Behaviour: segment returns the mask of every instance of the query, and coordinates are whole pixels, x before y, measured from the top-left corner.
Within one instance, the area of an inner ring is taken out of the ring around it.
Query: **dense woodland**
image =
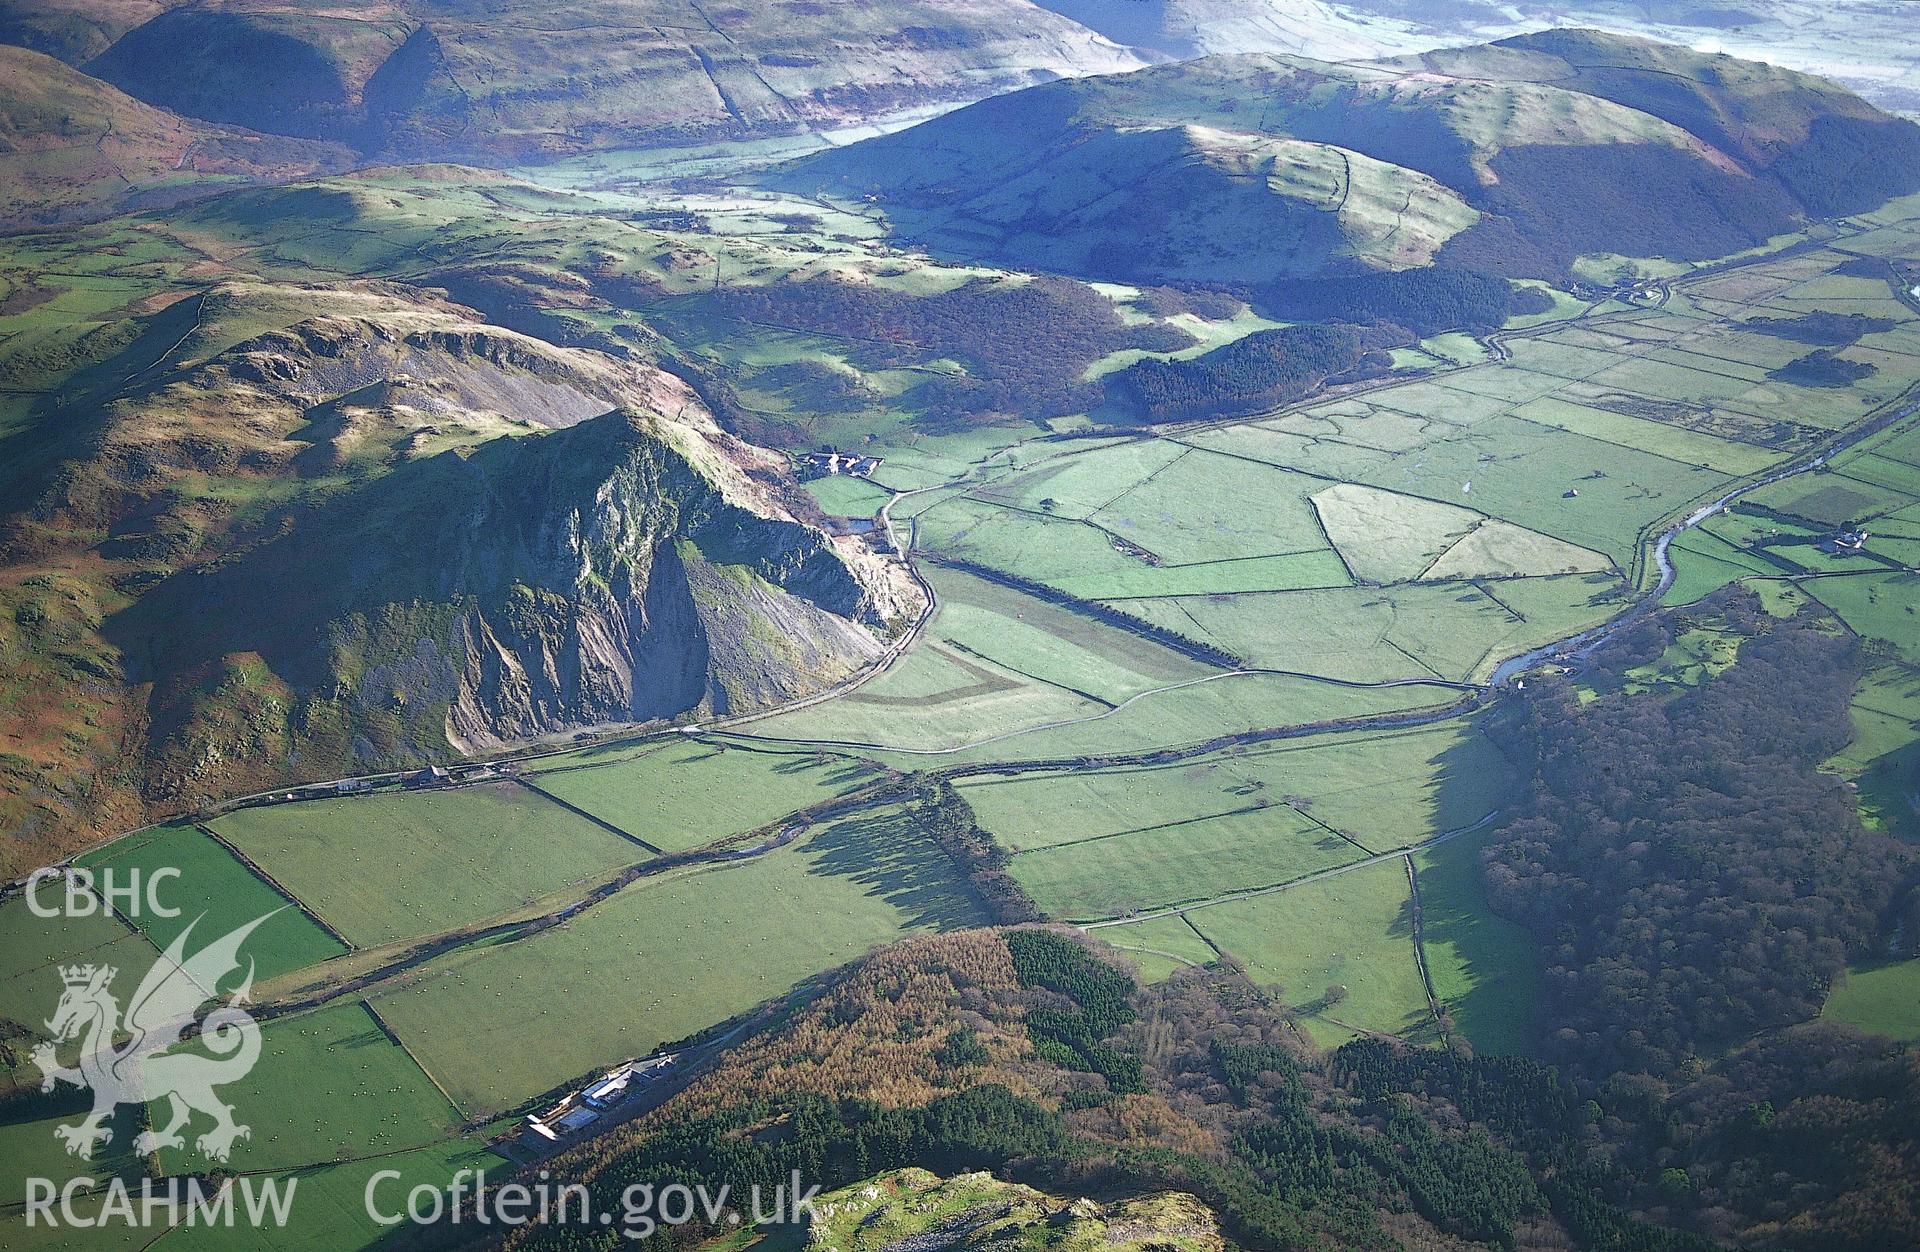
[[[933,374],[916,395],[916,403],[935,424],[962,424],[986,415],[1045,417],[1087,409],[1099,403],[1100,387],[1083,380],[1084,369],[1103,356],[1128,347],[1171,352],[1193,343],[1185,333],[1165,324],[1126,326],[1113,303],[1083,283],[1045,275],[1020,284],[977,280],[942,294],[920,295],[828,278],[759,286],[726,287],[688,300],[699,313],[845,339],[869,366],[919,366],[934,358],[949,358],[965,365],[966,374]]]
[[[1829,388],[1845,388],[1872,375],[1877,371],[1871,363],[1838,357],[1828,350],[1822,349],[1808,354],[1769,372],[1769,377],[1803,386]]]
[[[1536,289],[1517,288],[1504,278],[1457,268],[1440,266],[1402,271],[1376,272],[1344,276],[1336,281],[1295,279],[1275,283],[1260,289],[1260,308],[1285,320],[1394,324],[1423,337],[1451,330],[1487,331],[1498,328],[1515,315],[1543,310],[1550,302]]]
[[[1527,926],[1543,947],[1550,975],[1542,1019],[1552,1024],[1551,1055],[1580,1074],[1597,1077],[1618,1071],[1665,1073],[1762,1030],[1813,1017],[1846,960],[1882,949],[1897,908],[1920,868],[1920,850],[1864,829],[1844,783],[1817,768],[1851,739],[1847,700],[1863,668],[1859,644],[1804,617],[1777,624],[1735,597],[1726,606],[1757,632],[1741,644],[1738,664],[1670,701],[1619,692],[1582,705],[1572,684],[1552,678],[1537,686],[1507,729],[1508,746],[1532,762],[1531,790],[1485,853],[1489,895],[1496,909]],[[1635,645],[1662,646],[1672,626],[1649,621]]]
[[[1009,925],[1039,921],[1043,915],[1034,900],[1007,870],[1010,857],[1004,847],[978,825],[971,807],[949,781],[938,779],[925,784],[914,816],[916,823],[950,859],[965,878],[987,917],[998,924]]]
[[[1616,1190],[1723,1237],[1736,1235],[1758,1246],[1860,1250],[1920,1245],[1920,1058],[1898,1045],[1813,1021],[1846,961],[1882,954],[1920,905],[1920,847],[1863,828],[1846,785],[1817,767],[1851,739],[1847,701],[1864,664],[1859,643],[1809,615],[1775,622],[1748,592],[1726,591],[1695,613],[1745,635],[1734,666],[1669,700],[1618,691],[1584,703],[1566,680],[1547,679],[1506,711],[1505,745],[1530,763],[1530,790],[1484,854],[1490,901],[1532,932],[1547,962],[1547,990],[1539,1010],[1541,1054],[1593,1095],[1599,1134],[1647,1168],[1615,1179]],[[1596,681],[1661,654],[1688,615],[1653,618],[1609,646]]]
[[[1836,348],[1850,346],[1866,335],[1888,331],[1897,324],[1891,319],[1836,313],[1829,310],[1817,310],[1794,317],[1756,317],[1743,323],[1743,328],[1775,337],[1822,347]],[[1867,276],[1885,278],[1884,265],[1879,272]]]
[[[1108,395],[1118,403],[1150,421],[1245,415],[1306,396],[1332,378],[1365,376],[1385,370],[1391,364],[1380,348],[1410,341],[1407,335],[1394,329],[1303,325],[1256,332],[1190,360],[1143,359],[1107,377]]]

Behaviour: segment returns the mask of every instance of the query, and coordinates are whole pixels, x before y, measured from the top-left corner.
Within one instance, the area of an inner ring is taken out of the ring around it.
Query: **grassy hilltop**
[[[778,185],[871,200],[898,232],[948,254],[1125,281],[1208,281],[1255,285],[1277,278],[1438,265],[1555,277],[1579,254],[1599,252],[1701,259],[1746,249],[1812,218],[1859,211],[1915,188],[1920,126],[1886,116],[1828,82],[1789,71],[1590,31],[1559,31],[1363,64],[1264,55],[1220,56],[1123,75],[1050,84],[985,102],[895,134],[804,159],[776,175]]]

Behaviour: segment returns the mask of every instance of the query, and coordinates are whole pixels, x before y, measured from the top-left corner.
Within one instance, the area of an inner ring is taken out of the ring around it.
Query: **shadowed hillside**
[[[1221,56],[1124,75],[1051,84],[973,106],[904,131],[798,161],[772,176],[780,186],[871,201],[900,234],[947,255],[1061,269],[1092,277],[1134,280],[1259,282],[1318,274],[1448,265],[1556,278],[1576,256],[1594,251],[1700,260],[1742,250],[1817,217],[1860,211],[1920,186],[1920,126],[1881,113],[1833,84],[1791,71],[1588,31],[1556,31],[1490,45],[1353,65],[1266,55]]]
[[[336,140],[388,158],[459,157],[534,158],[605,147],[684,143],[798,133],[926,106],[962,102],[1063,75],[1131,69],[1139,60],[1078,25],[1022,0],[913,0],[909,4],[781,2],[715,7],[669,0],[567,6],[464,0],[409,0],[397,5],[266,4],[249,0],[213,0],[160,13],[129,30],[85,67],[142,99],[182,113],[278,133]]]
[[[268,135],[184,118],[150,106],[37,52],[0,46],[0,228],[38,226],[169,204],[236,184],[277,180],[346,167],[352,155],[340,145]]]

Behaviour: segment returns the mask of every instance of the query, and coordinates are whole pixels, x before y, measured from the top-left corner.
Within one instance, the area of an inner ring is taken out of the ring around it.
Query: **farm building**
[[[830,450],[805,454],[801,468],[812,477],[843,475],[864,477],[877,470],[883,462],[883,458]]]
[[[586,1089],[582,1096],[584,1103],[596,1109],[602,1109],[620,1103],[639,1085],[638,1077],[632,1069],[626,1068],[609,1075]]]
[[[570,1094],[547,1110],[526,1115],[521,1136],[521,1145],[542,1154],[557,1147],[563,1139],[592,1125],[602,1116],[665,1075],[673,1066],[677,1056],[669,1054],[629,1063],[609,1072],[588,1087]]]
[[[555,1124],[562,1132],[569,1133],[582,1129],[599,1119],[600,1112],[584,1105],[580,1105],[571,1109],[561,1116]]]

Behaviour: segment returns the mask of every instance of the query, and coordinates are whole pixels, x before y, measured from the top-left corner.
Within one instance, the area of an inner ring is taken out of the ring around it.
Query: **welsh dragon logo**
[[[214,1161],[227,1162],[234,1143],[251,1135],[214,1090],[247,1075],[260,1058],[260,1029],[244,1008],[254,980],[251,960],[242,983],[203,1017],[196,1038],[206,1054],[172,1050],[188,1042],[187,1032],[203,1004],[222,1000],[217,988],[240,968],[238,952],[246,939],[271,913],[186,956],[187,942],[204,914],[183,930],[141,981],[124,1009],[110,988],[118,970],[112,966],[87,964],[59,967],[65,989],[47,1026],[53,1041],[38,1044],[31,1057],[43,1074],[41,1090],[50,1093],[60,1081],[93,1091],[93,1108],[80,1122],[55,1127],[70,1154],[87,1159],[112,1138],[111,1118],[118,1104],[146,1104],[165,1097],[171,1110],[166,1126],[140,1133],[133,1146],[142,1155],[184,1145],[184,1131],[196,1112],[212,1118],[215,1125],[195,1139],[196,1148]],[[75,1068],[58,1064],[58,1045],[82,1039]]]

